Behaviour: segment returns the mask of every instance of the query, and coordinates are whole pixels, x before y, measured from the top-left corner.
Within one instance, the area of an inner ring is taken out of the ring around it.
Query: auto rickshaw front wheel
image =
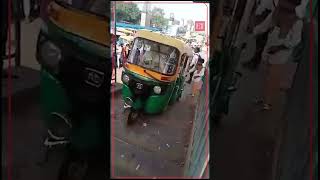
[[[132,109],[128,115],[127,120],[127,125],[131,125],[138,120],[139,114],[140,113],[136,110],[134,110]]]

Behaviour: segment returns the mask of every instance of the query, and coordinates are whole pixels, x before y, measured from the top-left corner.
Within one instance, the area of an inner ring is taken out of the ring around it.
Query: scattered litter
[[[194,122],[190,121],[188,122],[191,124]]]
[[[126,157],[122,154],[121,157],[122,158]]]
[[[180,144],[182,142],[177,141],[176,144]]]
[[[143,126],[146,127],[147,125],[147,123],[143,123]]]
[[[140,166],[140,164],[138,164],[138,167],[137,165],[136,170],[138,170]]]
[[[169,144],[166,144],[167,147],[170,148]]]
[[[159,129],[158,131],[158,135],[160,135]]]
[[[159,145],[158,149],[160,150],[161,149]]]

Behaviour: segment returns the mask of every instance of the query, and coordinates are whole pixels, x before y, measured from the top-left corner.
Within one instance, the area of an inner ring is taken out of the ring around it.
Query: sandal
[[[258,97],[254,99],[253,102],[253,103],[258,104],[263,104],[264,102],[263,98],[258,98]]]
[[[269,104],[263,104],[263,106],[262,110],[267,111],[271,110],[271,105]]]

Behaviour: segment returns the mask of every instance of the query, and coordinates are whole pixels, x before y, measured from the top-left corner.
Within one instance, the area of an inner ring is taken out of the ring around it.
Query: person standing
[[[253,30],[254,34],[257,35],[265,32],[271,30],[268,36],[267,42],[262,54],[262,60],[265,64],[267,69],[267,75],[264,84],[264,90],[262,99],[257,98],[256,102],[263,105],[263,110],[270,110],[272,106],[273,98],[279,94],[281,87],[281,83],[287,76],[286,72],[289,62],[289,58],[291,55],[294,47],[298,45],[301,40],[302,30],[303,26],[303,22],[302,18],[299,14],[298,8],[284,8],[282,6],[278,6],[274,12],[267,17],[265,21],[258,26]],[[300,0],[296,0],[291,3],[298,7]]]
[[[126,45],[122,44],[121,43],[121,48],[120,63],[120,67],[122,67],[124,61],[125,63],[127,55]]]
[[[195,70],[195,67],[198,61],[198,59],[201,59],[200,52],[200,48],[196,47],[194,51],[194,52],[193,58],[189,66],[189,70],[190,76],[189,80],[186,82],[190,84],[192,80],[193,75]]]
[[[23,10],[25,19],[27,23],[30,23],[31,21],[30,12],[31,14],[31,0],[23,0]]]
[[[130,44],[126,44],[126,59],[128,59],[131,49]]]
[[[39,17],[40,13],[40,0],[31,0],[31,7],[30,11],[31,21],[32,21],[38,17]]]
[[[7,24],[8,16],[7,6],[8,7],[7,1],[0,1],[0,57],[1,57],[0,61],[1,65],[0,65],[3,71],[4,66],[3,64],[4,59],[1,58],[6,56],[6,50],[7,36],[8,22]]]
[[[198,95],[201,89],[202,85],[202,76],[204,75],[205,69],[203,66],[204,61],[205,60],[201,58],[201,60],[200,58],[194,68],[192,79],[192,96]]]
[[[253,10],[255,9],[255,15],[251,16],[249,25],[247,29],[247,33],[252,33],[253,29],[253,27],[258,25],[264,20],[268,17],[269,14],[273,12],[278,3],[278,0],[257,0],[255,3]],[[246,68],[253,70],[257,69],[257,68],[261,61],[261,58],[264,47],[266,45],[269,31],[265,31],[264,33],[260,34],[255,37],[256,45],[256,50],[254,55],[253,58],[248,61],[242,63],[242,65]],[[256,9],[254,8],[257,7]]]

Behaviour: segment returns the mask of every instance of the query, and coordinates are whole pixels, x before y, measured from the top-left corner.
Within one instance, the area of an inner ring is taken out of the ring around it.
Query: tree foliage
[[[136,4],[132,2],[121,3],[117,2],[116,5],[116,18],[117,22],[124,21],[135,24],[139,24],[141,15],[140,11],[137,5],[138,4]]]
[[[169,20],[164,17],[165,14],[163,9],[156,7],[154,7],[151,12],[151,24],[158,28],[162,28],[161,29],[165,28],[168,24]]]

